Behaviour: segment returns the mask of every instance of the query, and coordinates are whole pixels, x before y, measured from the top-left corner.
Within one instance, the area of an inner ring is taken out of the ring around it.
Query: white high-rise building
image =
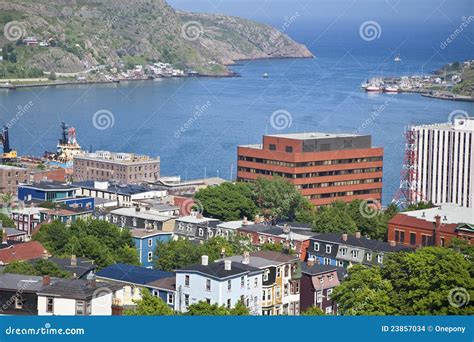
[[[474,208],[474,117],[469,118],[456,118],[453,123],[449,123],[415,126],[411,128],[413,157],[410,162],[411,176],[411,193],[410,198],[413,202],[426,201],[431,201],[435,204],[454,203],[466,207]]]

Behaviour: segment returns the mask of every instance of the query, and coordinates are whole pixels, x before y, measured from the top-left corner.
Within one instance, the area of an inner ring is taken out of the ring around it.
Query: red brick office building
[[[259,177],[281,176],[296,186],[304,197],[308,198],[316,206],[327,205],[337,200],[348,202],[354,199],[368,199],[380,201],[382,193],[383,148],[372,147],[371,136],[365,136],[350,134],[302,133],[264,135],[262,145],[242,145],[238,147],[238,167],[237,180],[253,182]]]

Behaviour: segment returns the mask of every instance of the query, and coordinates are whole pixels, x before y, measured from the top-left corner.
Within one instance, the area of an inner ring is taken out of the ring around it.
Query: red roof
[[[427,221],[422,219],[416,218],[403,213],[398,213],[389,221],[389,225],[394,225],[406,227],[409,227],[433,231],[434,227],[434,222]],[[440,231],[443,232],[456,234],[455,229],[457,226],[457,224],[441,224]]]
[[[29,260],[34,259],[41,258],[45,249],[41,243],[37,241],[29,241],[25,242],[13,244],[6,248],[0,249],[0,263],[7,264],[13,261],[18,260]]]

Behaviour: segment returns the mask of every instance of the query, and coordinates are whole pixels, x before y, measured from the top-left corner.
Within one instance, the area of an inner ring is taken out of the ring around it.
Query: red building
[[[297,257],[304,261],[306,260],[307,252],[311,238],[314,234],[310,228],[302,227],[290,227],[289,225],[279,226],[272,226],[259,223],[243,225],[239,228],[237,230],[240,235],[250,238],[252,245],[258,247],[268,243],[273,244],[281,244],[285,245],[293,251]]]
[[[253,182],[259,177],[282,176],[296,186],[302,194],[317,206],[329,204],[337,200],[348,202],[354,199],[368,199],[380,201],[382,192],[383,148],[375,148],[371,146],[371,136],[365,136],[350,134],[302,133],[265,135],[261,145],[243,145],[238,147],[238,167],[237,180]]]
[[[416,247],[427,246],[445,246],[449,244],[450,240],[454,237],[467,240],[472,244],[474,240],[474,209],[451,204],[445,204],[434,208],[399,213],[388,222],[388,241],[403,245]]]

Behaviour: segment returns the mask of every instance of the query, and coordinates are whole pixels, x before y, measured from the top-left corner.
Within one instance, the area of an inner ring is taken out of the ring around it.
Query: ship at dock
[[[77,141],[76,134],[76,129],[73,127],[69,127],[63,122],[61,122],[61,136],[58,141],[57,148],[56,152],[45,152],[44,157],[48,163],[58,166],[66,168],[71,168],[72,166],[74,156],[85,154],[81,147]]]

